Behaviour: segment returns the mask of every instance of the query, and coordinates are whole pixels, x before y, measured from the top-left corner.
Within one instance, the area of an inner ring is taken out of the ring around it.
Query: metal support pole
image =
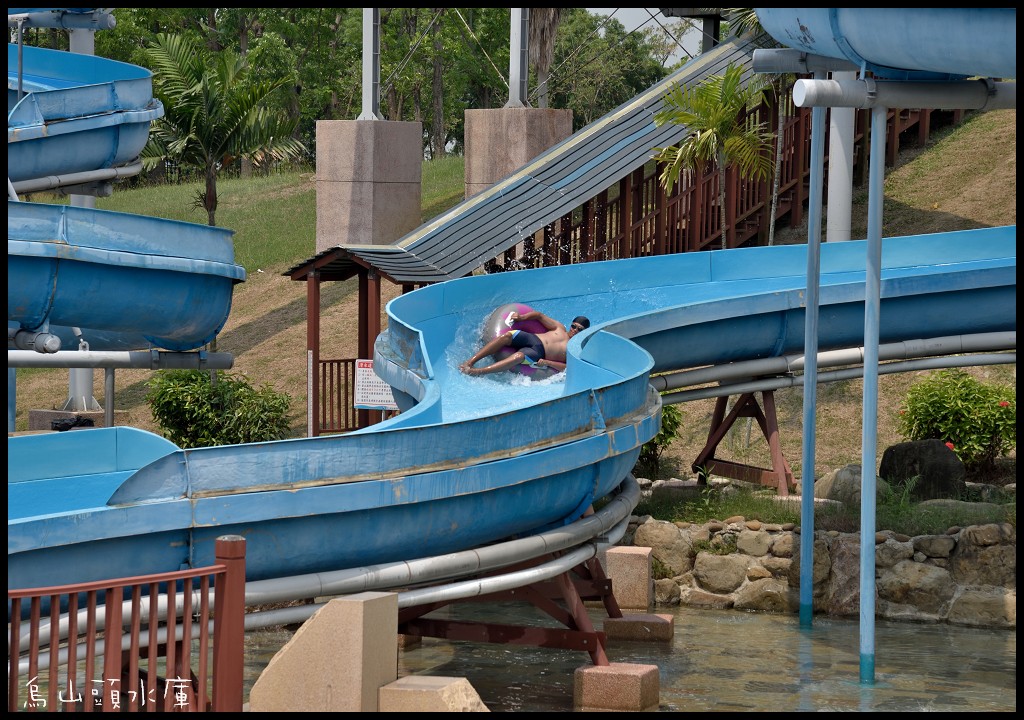
[[[813,615],[813,582],[814,494],[816,439],[816,409],[821,226],[824,162],[825,108],[815,106],[812,111],[810,174],[810,191],[808,215],[808,237],[804,355],[806,359],[803,389],[803,450],[801,475],[800,594],[799,612],[801,627],[811,627]]]
[[[509,83],[510,95],[505,107],[527,107],[528,73],[529,69],[528,60],[528,38],[529,8],[511,8],[512,14],[510,36],[510,60]]]
[[[363,8],[362,40],[363,44],[362,65],[362,110],[357,120],[383,120],[380,110],[380,35],[379,31],[380,17],[378,8]]]
[[[863,684],[875,684],[875,576],[876,476],[879,336],[880,307],[881,246],[884,187],[885,137],[888,107],[877,107],[872,109],[868,223],[865,278],[864,367],[862,423],[862,453],[860,555],[860,679]]]

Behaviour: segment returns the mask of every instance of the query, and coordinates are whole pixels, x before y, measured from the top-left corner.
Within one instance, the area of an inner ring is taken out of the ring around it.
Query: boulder
[[[942,440],[930,439],[901,443],[891,446],[884,451],[878,474],[898,491],[909,488],[909,496],[915,500],[964,497],[967,490],[964,465],[957,455]]]

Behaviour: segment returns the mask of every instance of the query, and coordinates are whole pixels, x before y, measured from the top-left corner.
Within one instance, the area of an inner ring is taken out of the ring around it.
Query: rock
[[[877,475],[886,480],[897,491],[909,490],[909,496],[917,501],[941,498],[960,498],[965,496],[967,490],[964,465],[957,455],[940,439],[903,442],[889,447],[884,451]]]
[[[843,503],[852,506],[859,507],[861,502],[861,482],[862,466],[858,464],[851,464],[828,473],[814,483],[814,497]],[[888,490],[889,486],[884,480],[876,479],[876,498]]]

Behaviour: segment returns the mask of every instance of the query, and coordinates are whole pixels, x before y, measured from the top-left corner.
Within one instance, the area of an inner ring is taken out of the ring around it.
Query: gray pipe
[[[91,13],[47,12],[30,12],[12,15],[8,14],[8,22],[9,28],[22,24],[32,27],[39,27],[69,29],[83,29],[98,30],[113,29],[116,25],[116,20],[112,14],[97,9]]]
[[[812,74],[818,72],[855,72],[859,70],[859,66],[847,60],[818,55],[791,48],[779,49],[754,49],[752,56],[752,70],[757,73],[780,74]]]
[[[802,383],[802,377],[788,376],[755,381],[682,391],[662,395],[662,404],[674,404],[683,402],[791,387]],[[1002,364],[1015,364],[1016,358],[1015,353],[1002,353],[1000,354],[961,356],[946,358],[934,358],[893,362],[878,366],[877,373],[883,374],[947,368]],[[834,382],[862,377],[864,371],[863,366],[819,373],[818,378],[819,383]]]
[[[440,556],[324,573],[320,573],[250,582],[246,586],[246,605],[251,606],[312,597],[347,594],[382,588],[405,587],[414,584],[443,579],[450,579],[491,570],[578,545],[582,542],[606,535],[627,518],[640,499],[640,489],[631,474],[620,485],[621,492],[600,510],[565,527],[528,537],[466,551]]]
[[[747,379],[767,375],[787,374],[804,368],[804,354],[791,354],[782,356],[735,362],[723,365],[699,368],[651,377],[650,383],[658,392],[731,379]],[[1000,332],[918,339],[886,344],[879,346],[879,360],[891,360],[979,352],[991,352],[1016,349],[1016,331]],[[818,353],[817,367],[830,367],[863,363],[864,347],[833,350]]]
[[[998,109],[1016,109],[1016,84],[1012,82],[995,82],[985,79],[943,83],[910,82],[875,80],[800,79],[793,84],[793,101],[797,107],[838,107],[873,108],[880,107],[989,110]]]
[[[27,350],[8,350],[8,367],[81,368],[128,368],[158,370],[167,369],[230,369],[233,365],[233,355],[229,353],[209,353],[204,351],[184,352],[175,352],[154,350],[142,351],[61,351],[45,355]]]
[[[69,186],[84,185],[89,183],[111,181],[138,175],[143,169],[141,161],[137,161],[132,163],[116,167],[83,172],[29,179],[13,183],[13,190],[25,194],[50,190]]]

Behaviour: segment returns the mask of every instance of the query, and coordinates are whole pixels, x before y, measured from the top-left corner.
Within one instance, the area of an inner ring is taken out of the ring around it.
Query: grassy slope
[[[305,284],[288,280],[280,273],[315,254],[315,177],[310,173],[291,173],[249,180],[221,180],[217,224],[235,229],[236,260],[247,268],[248,280],[236,288],[231,316],[218,341],[218,350],[235,354],[234,372],[245,373],[255,385],[268,384],[292,397],[292,434],[299,437],[305,433]],[[1015,110],[983,113],[951,132],[934,134],[927,148],[905,147],[896,169],[887,176],[883,234],[887,236],[1016,224]],[[852,381],[824,386],[819,392],[818,471],[859,461],[860,382]],[[206,216],[190,207],[198,184],[117,191],[113,197],[97,201],[99,208],[203,223]],[[357,333],[355,283],[351,281],[322,286],[322,357],[354,357]],[[463,158],[451,158],[423,165],[423,220],[430,219],[463,200]],[[68,370],[18,371],[17,430],[27,429],[27,409],[60,407],[66,400]],[[684,429],[664,459],[661,476],[684,477],[705,440],[713,400],[686,404]],[[128,411],[131,424],[157,432],[145,401],[147,371],[119,370],[116,376],[115,409]],[[777,393],[784,454],[795,470],[799,471],[801,412],[797,390]],[[882,376],[879,393],[879,450],[901,439],[894,434],[891,417],[913,375]],[[755,464],[765,464],[767,451],[754,432],[749,447],[743,430],[727,440],[719,454]],[[867,206],[866,190],[855,195],[853,237],[864,237]],[[984,376],[1016,384],[1015,365],[979,369]],[[806,237],[806,228],[780,228],[777,242],[802,242]],[[95,394],[103,398],[103,372],[96,371]],[[385,301],[399,289],[384,283]]]

